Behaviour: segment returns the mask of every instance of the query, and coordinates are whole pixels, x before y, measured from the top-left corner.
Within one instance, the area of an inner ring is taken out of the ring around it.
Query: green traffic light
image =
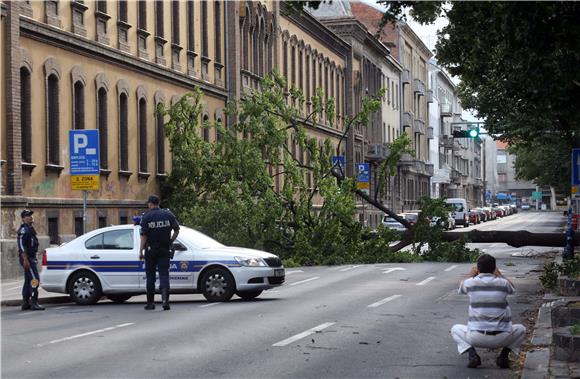
[[[477,129],[470,129],[468,133],[471,138],[473,138],[478,137],[479,133],[479,130]]]

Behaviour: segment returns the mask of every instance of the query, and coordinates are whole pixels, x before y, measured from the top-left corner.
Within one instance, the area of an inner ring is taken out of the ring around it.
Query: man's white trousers
[[[483,334],[477,331],[469,331],[466,325],[457,324],[452,327],[451,332],[453,338],[457,344],[459,354],[462,354],[471,347],[478,348],[490,348],[507,347],[517,355],[519,351],[519,348],[525,339],[526,337],[526,328],[520,324],[516,324],[512,325],[512,331],[500,333],[495,335]]]

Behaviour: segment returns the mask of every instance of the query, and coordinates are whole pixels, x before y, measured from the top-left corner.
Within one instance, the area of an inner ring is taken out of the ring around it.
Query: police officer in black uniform
[[[18,231],[17,242],[19,253],[19,261],[24,271],[24,280],[22,292],[23,300],[21,310],[42,310],[46,309],[38,304],[38,295],[39,277],[37,267],[37,259],[36,255],[38,251],[39,244],[34,227],[32,225],[34,221],[32,216],[34,212],[30,210],[22,210],[21,217],[23,222]]]
[[[159,288],[162,294],[163,310],[169,310],[169,277],[170,251],[171,247],[179,232],[179,225],[173,213],[167,209],[161,209],[159,206],[160,201],[157,196],[151,195],[148,200],[149,211],[144,214],[141,220],[141,236],[140,259],[145,259],[146,277],[147,301],[146,310],[151,310],[155,309],[154,301],[155,289],[156,270],[158,270],[160,283]]]

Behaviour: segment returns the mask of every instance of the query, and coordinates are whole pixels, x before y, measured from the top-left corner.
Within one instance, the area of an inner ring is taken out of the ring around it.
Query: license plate
[[[285,270],[283,269],[274,269],[274,276],[276,277],[280,277],[285,276]]]

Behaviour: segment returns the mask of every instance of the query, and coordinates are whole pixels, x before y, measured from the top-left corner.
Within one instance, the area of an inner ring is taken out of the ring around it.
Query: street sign
[[[99,185],[100,164],[99,159],[99,130],[70,130],[69,135],[70,169],[71,179],[71,188],[74,190],[99,190]]]
[[[540,191],[533,191],[532,194],[532,199],[535,200],[542,200],[542,192]]]
[[[99,175],[71,175],[71,190],[99,190]]]
[[[345,172],[345,157],[343,156],[332,156],[332,165],[333,167],[337,165],[338,165],[343,173]]]
[[[368,194],[370,193],[370,168],[369,163],[356,163],[356,184],[358,189]]]

